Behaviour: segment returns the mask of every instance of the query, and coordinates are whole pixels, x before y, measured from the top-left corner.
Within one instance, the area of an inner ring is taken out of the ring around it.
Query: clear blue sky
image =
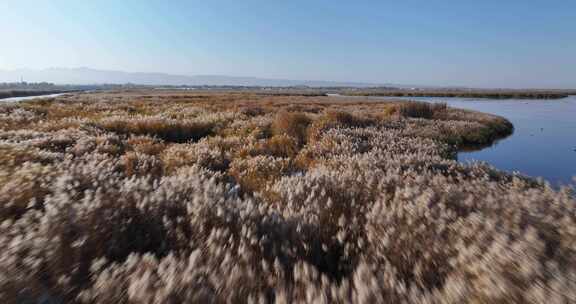
[[[331,1],[327,0],[291,1],[212,0],[208,1],[117,1],[107,0],[91,1],[63,0],[59,1],[1,0],[0,5],[0,28],[2,43],[0,47],[0,69],[63,67],[85,67],[130,71],[163,72],[188,75],[211,74],[296,79],[327,80],[434,85],[460,85],[486,87],[576,87],[576,0],[522,1],[513,0],[453,1]]]

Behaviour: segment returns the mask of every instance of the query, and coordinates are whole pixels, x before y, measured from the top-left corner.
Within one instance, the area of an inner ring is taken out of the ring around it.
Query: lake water
[[[67,93],[61,93],[57,94],[52,94],[35,96],[15,97],[0,99],[0,102],[16,102],[26,100],[42,98],[51,98],[60,96]]]
[[[576,96],[571,96],[567,98],[555,100],[499,100],[455,98],[409,98],[413,100],[419,100],[431,102],[445,102],[452,107],[474,110],[503,116],[513,123],[515,129],[512,135],[495,143],[490,147],[477,151],[458,153],[458,159],[465,162],[475,160],[487,162],[500,169],[510,171],[516,171],[526,175],[543,178],[555,186],[575,183],[571,177],[576,176]]]

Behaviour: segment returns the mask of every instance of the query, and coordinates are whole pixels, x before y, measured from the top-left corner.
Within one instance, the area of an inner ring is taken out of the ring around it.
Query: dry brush
[[[566,303],[576,300],[576,207],[571,188],[556,190],[531,178],[504,173],[484,164],[461,164],[452,159],[456,150],[464,144],[483,144],[512,131],[505,119],[490,115],[425,104],[413,104],[334,101],[323,97],[267,96],[244,94],[130,92],[74,95],[47,101],[0,106],[0,300],[4,303],[48,302],[53,303],[538,303]]]

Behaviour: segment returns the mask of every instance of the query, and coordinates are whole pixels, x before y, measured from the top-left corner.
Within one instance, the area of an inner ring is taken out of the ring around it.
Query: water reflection
[[[411,98],[418,100],[433,102],[447,102],[449,106],[485,112],[502,116],[514,123],[514,134],[487,147],[477,147],[460,152],[457,158],[461,161],[470,161],[474,160],[485,161],[503,170],[514,171],[531,176],[542,177],[554,185],[567,184],[573,183],[572,177],[576,175],[576,95],[560,100],[497,100],[454,98]]]

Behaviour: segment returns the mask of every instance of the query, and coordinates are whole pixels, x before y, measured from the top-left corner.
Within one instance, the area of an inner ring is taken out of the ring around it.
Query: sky
[[[289,1],[221,0],[182,1],[110,0],[88,1],[66,0],[0,0],[0,69],[78,67],[135,72],[159,72],[187,75],[213,75],[246,76],[303,80],[323,80],[446,86],[576,88],[576,0],[523,1],[509,0],[379,1],[293,0]]]

